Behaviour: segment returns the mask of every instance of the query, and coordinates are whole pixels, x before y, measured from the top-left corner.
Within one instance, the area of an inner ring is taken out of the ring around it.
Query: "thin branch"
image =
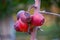
[[[30,40],[37,40],[36,37],[37,32],[37,28],[34,28],[32,34],[31,32],[31,36]]]
[[[35,5],[39,10],[40,8],[40,0],[35,0]]]
[[[38,13],[45,14],[52,15],[60,17],[60,14],[49,12],[41,11]]]
[[[40,0],[35,0],[35,5],[34,6],[38,8],[36,9],[34,9],[34,13],[38,13],[40,10]],[[29,40],[36,40],[37,28],[35,28],[34,28],[32,33],[31,31],[31,39]]]

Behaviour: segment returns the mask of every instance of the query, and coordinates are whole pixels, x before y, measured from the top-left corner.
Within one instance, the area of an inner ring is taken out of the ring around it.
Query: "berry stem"
[[[35,6],[34,4],[35,9],[34,10],[34,14],[38,14],[40,10],[40,0],[35,0]],[[31,39],[29,40],[36,40],[37,29],[36,26],[33,30],[33,32],[31,32]]]
[[[35,28],[34,28],[32,33],[31,31],[31,39],[29,40],[36,40],[37,28]]]
[[[35,0],[35,4],[34,7],[35,5],[34,14],[38,14],[40,10],[40,0]]]

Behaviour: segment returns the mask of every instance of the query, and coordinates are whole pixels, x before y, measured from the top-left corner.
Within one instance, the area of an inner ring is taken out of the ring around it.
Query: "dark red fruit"
[[[21,19],[17,20],[17,21],[15,25],[15,30],[21,32],[28,32],[28,24],[21,21]]]
[[[45,20],[42,14],[36,13],[31,17],[31,24],[35,26],[41,26],[44,22]]]
[[[17,19],[18,21],[20,17],[21,21],[25,22],[29,22],[30,20],[30,14],[27,12],[23,10],[22,10],[18,12],[17,15]]]

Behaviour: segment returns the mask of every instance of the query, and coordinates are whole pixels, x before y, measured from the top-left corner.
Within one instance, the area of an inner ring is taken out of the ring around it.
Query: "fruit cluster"
[[[18,12],[17,15],[17,20],[15,24],[14,25],[15,30],[21,32],[32,32],[34,27],[36,27],[41,26],[44,22],[45,20],[42,14],[36,12],[32,15],[30,15],[30,13],[23,10],[22,10]]]

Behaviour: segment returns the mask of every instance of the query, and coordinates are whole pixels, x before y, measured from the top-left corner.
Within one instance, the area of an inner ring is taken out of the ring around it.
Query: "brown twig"
[[[60,17],[60,14],[50,12],[40,11],[39,12],[39,13],[44,14],[52,15]]]

